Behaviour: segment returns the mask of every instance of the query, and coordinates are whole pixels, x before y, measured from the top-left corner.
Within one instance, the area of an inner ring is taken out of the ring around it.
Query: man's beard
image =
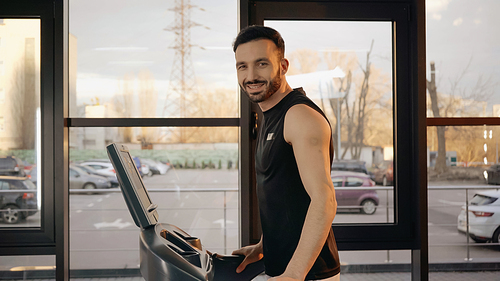
[[[276,76],[270,81],[269,82],[264,80],[256,80],[245,82],[243,86],[240,83],[240,87],[242,91],[243,92],[247,95],[251,102],[258,103],[265,101],[266,100],[276,92],[278,91],[278,90],[281,86],[282,80],[279,74],[279,69],[278,72]],[[247,85],[252,84],[261,84],[259,83],[266,84],[268,86],[266,91],[263,91],[255,93],[249,94],[245,89]]]

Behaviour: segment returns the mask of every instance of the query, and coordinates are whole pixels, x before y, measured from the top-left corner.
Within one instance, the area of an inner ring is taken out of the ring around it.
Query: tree
[[[427,88],[430,98],[433,117],[479,116],[485,108],[476,106],[480,101],[489,99],[493,93],[495,84],[491,76],[484,78],[482,74],[478,76],[474,85],[470,88],[463,86],[462,82],[468,71],[472,61],[472,57],[462,72],[455,78],[449,81],[450,85],[448,94],[438,92],[438,88],[436,80],[436,69],[434,61],[430,62],[431,71],[431,79],[427,81]],[[460,147],[454,145],[454,150],[457,151],[457,156],[464,161],[477,161],[478,158],[476,149],[483,146],[475,144],[472,148],[469,144],[477,143],[469,137],[473,136],[477,139],[480,134],[471,135],[471,128],[459,127],[454,127],[453,130],[458,133],[451,139],[456,143],[461,143]],[[446,147],[447,143],[445,133],[448,128],[441,126],[436,127],[438,143],[438,154],[436,160],[435,171],[439,174],[447,171],[446,158]],[[463,143],[464,139],[468,144]]]
[[[333,69],[338,66],[347,74],[342,78],[332,78],[338,90],[343,96],[339,98],[328,98],[328,104],[330,108],[326,108],[321,99],[320,105],[332,124],[332,136],[337,148],[338,130],[337,124],[341,124],[341,134],[347,145],[343,147],[343,151],[336,153],[337,158],[344,159],[349,151],[352,159],[360,159],[362,148],[366,145],[370,145],[367,140],[379,143],[382,139],[392,145],[392,130],[382,138],[378,136],[382,131],[389,131],[384,124],[389,123],[390,129],[392,129],[392,122],[387,122],[387,118],[392,119],[392,104],[382,97],[390,92],[390,78],[380,70],[373,66],[370,59],[372,52],[374,41],[372,41],[370,49],[367,54],[365,67],[359,64],[356,53],[336,51],[323,53],[323,57],[328,69]],[[315,72],[321,61],[314,50],[301,49],[294,52],[290,55],[291,66],[288,74]],[[386,117],[386,120],[380,120],[380,116]],[[298,68],[293,66],[298,64]]]
[[[329,104],[332,109],[335,122],[331,122],[332,126],[334,147],[338,147],[338,133],[339,135],[338,127],[339,123],[342,124],[342,107],[345,101],[346,105],[345,105],[348,109],[347,101],[347,97],[349,94],[352,81],[352,72],[351,70],[355,68],[358,63],[357,57],[354,52],[341,52],[337,50],[332,52],[325,52],[324,55],[325,61],[328,67],[328,69],[332,70],[339,66],[345,71],[347,71],[346,77],[339,78],[339,93],[344,93],[344,97],[329,98]],[[335,154],[337,159],[340,159],[340,151]]]
[[[438,148],[438,152],[435,166],[435,170],[439,175],[447,170],[446,159],[446,149],[445,130],[445,126],[438,126],[437,128]],[[427,87],[429,94],[431,102],[431,106],[434,117],[441,117],[438,104],[437,88],[436,84],[435,65],[432,61],[430,65],[431,67],[431,80],[427,82]]]
[[[363,66],[358,62],[355,54],[345,54],[342,56],[331,54],[327,56],[327,63],[330,67],[339,66],[347,73],[345,77],[339,79],[339,92],[344,93],[337,106],[337,98],[328,100],[335,116],[342,116],[335,123],[340,121],[343,126],[342,135],[347,136],[347,141],[343,151],[338,153],[340,159],[344,159],[349,151],[351,159],[360,159],[361,153],[363,147],[371,144],[366,140],[380,139],[379,134],[387,131],[383,124],[390,123],[390,128],[392,128],[392,122],[386,121],[392,119],[390,114],[384,113],[387,111],[392,112],[392,107],[387,105],[387,101],[383,99],[383,96],[390,91],[390,81],[384,73],[373,66],[370,59],[373,48],[374,42],[373,39],[371,45],[366,57],[366,64]],[[392,133],[389,133],[384,139],[390,144],[392,144]],[[380,120],[376,116],[389,116],[390,119]],[[336,127],[334,130],[334,138],[338,133]],[[351,86],[354,84],[359,86],[355,89]]]

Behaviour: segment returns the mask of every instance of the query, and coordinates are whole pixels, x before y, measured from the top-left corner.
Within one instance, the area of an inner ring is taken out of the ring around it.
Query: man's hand
[[[243,271],[246,267],[247,265],[258,261],[262,259],[263,257],[263,251],[261,242],[257,243],[259,244],[247,246],[240,249],[232,252],[233,255],[241,255],[245,256],[245,257],[241,264],[237,267],[236,272],[239,273]]]

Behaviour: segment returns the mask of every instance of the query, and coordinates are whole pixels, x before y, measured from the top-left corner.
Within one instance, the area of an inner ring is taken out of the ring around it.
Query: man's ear
[[[287,72],[289,68],[289,63],[288,59],[284,58],[282,58],[280,62],[281,75],[285,75]]]

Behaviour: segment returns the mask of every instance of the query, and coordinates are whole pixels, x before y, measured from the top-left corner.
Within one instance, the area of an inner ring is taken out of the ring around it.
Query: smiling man
[[[272,28],[260,26],[252,26],[241,30],[232,47],[235,53],[238,81],[241,88],[252,102],[257,102],[264,115],[258,138],[255,161],[259,208],[263,234],[259,243],[234,251],[233,254],[245,255],[245,259],[237,269],[239,273],[249,264],[264,258],[266,273],[273,280],[339,280],[340,265],[337,248],[331,225],[336,213],[336,202],[334,188],[330,176],[330,169],[333,158],[333,150],[330,126],[324,114],[305,94],[301,89],[292,89],[286,81],[285,75],[290,63],[284,56],[284,41],[279,33]]]

